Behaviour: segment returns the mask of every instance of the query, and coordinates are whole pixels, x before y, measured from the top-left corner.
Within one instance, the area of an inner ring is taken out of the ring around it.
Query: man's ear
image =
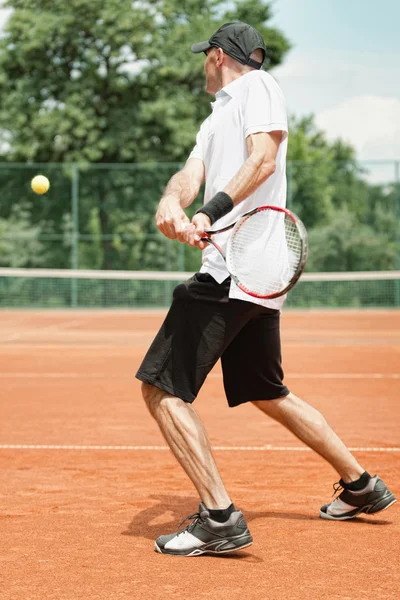
[[[224,61],[224,51],[220,48],[218,48],[217,51],[216,62],[216,66],[218,67],[222,66],[222,65]]]

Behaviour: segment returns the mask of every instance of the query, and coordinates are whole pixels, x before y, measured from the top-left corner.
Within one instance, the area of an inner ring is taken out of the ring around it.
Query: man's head
[[[224,80],[224,71],[229,71],[232,80],[251,69],[260,69],[265,59],[266,48],[262,37],[258,31],[246,23],[238,22],[234,23],[226,23],[217,30],[209,40],[192,45],[192,52],[196,53],[205,52],[207,56],[204,68],[206,75],[206,88],[209,93],[215,93],[228,82]]]

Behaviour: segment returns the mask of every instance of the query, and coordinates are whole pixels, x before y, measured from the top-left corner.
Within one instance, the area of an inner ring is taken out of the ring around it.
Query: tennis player
[[[172,451],[197,489],[201,501],[198,513],[186,518],[192,520],[185,529],[157,538],[154,549],[163,554],[192,556],[207,553],[228,553],[250,546],[252,538],[242,512],[235,507],[222,481],[214,460],[206,432],[192,404],[214,364],[221,358],[225,392],[230,408],[249,402],[263,413],[279,422],[327,461],[338,473],[340,495],[319,510],[322,518],[336,520],[351,519],[364,512],[375,513],[389,507],[396,499],[379,477],[370,475],[357,461],[318,411],[290,392],[283,382],[280,341],[280,310],[285,298],[265,300],[250,297],[239,290],[230,279],[223,260],[215,248],[200,240],[202,233],[215,223],[220,228],[236,220],[239,215],[261,205],[286,205],[286,159],[288,129],[284,98],[275,80],[261,68],[267,52],[260,33],[248,24],[237,22],[224,24],[208,41],[193,44],[192,53],[205,53],[206,91],[216,96],[210,116],[202,123],[194,148],[183,169],[171,178],[160,201],[156,216],[157,226],[167,238],[198,246],[203,250],[201,271],[174,289],[172,305],[162,326],[147,353],[136,375],[142,382],[143,397]],[[205,179],[204,205],[189,222],[184,210],[194,201]],[[229,232],[218,236],[218,244],[224,249]]]

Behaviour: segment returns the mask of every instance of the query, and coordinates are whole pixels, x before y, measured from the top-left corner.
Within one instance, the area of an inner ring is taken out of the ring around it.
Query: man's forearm
[[[225,186],[224,190],[220,190],[202,207],[197,212],[204,213],[210,220],[211,225],[230,212],[233,208],[257,189],[275,170],[275,161],[271,159],[267,160],[263,154],[256,152],[251,154],[230,182]]]
[[[177,200],[182,208],[188,207],[195,199],[198,193],[198,186],[193,181],[189,174],[183,170],[176,173],[169,181],[164,191],[162,199],[171,197]]]
[[[272,160],[267,162],[261,158],[261,159],[251,154],[234,177],[225,187],[223,191],[231,197],[235,205],[239,203],[253,193],[268,177],[274,173],[275,169],[275,161]]]

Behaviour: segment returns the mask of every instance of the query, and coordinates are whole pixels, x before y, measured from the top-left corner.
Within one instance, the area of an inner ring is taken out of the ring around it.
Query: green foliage
[[[70,169],[65,165],[47,165],[42,167],[51,182],[50,192],[43,196],[38,196],[31,191],[30,182],[33,176],[39,171],[37,166],[0,163],[0,185],[1,189],[0,212],[0,218],[7,222],[16,222],[21,218],[21,228],[13,230],[12,237],[20,255],[25,254],[26,265],[33,264],[61,268],[70,267],[71,236],[73,225],[71,211],[71,192]],[[25,243],[30,224],[32,228],[32,236],[40,241],[41,247],[45,249],[46,263],[43,256],[39,259],[33,252],[31,248]]]
[[[9,131],[11,150],[9,158],[13,160],[58,161],[82,161],[117,160],[124,154],[124,144],[133,141],[139,132],[137,115],[138,87],[121,68],[127,61],[124,57],[124,48],[139,61],[147,45],[146,36],[152,20],[148,12],[132,6],[127,0],[111,0],[106,3],[96,0],[89,3],[79,0],[64,2],[37,2],[33,0],[9,1],[7,5],[15,9],[8,23],[0,49],[0,68],[6,75],[0,88],[2,97],[0,112],[0,124]],[[129,105],[129,118],[126,112]]]
[[[311,230],[309,235],[311,251],[308,266],[308,271],[355,271],[390,270],[393,266],[393,259],[394,247],[386,232],[378,232],[368,225],[360,224],[355,214],[351,213],[348,209],[342,208],[336,212],[328,225]]]
[[[0,266],[15,267],[39,267],[44,265],[47,259],[45,246],[39,239],[41,229],[37,226],[32,227],[29,210],[21,205],[16,207],[12,210],[8,219],[4,219],[0,218]]]
[[[298,119],[290,118],[290,132],[288,154],[288,159],[291,163],[289,174],[289,204],[293,209],[304,221],[308,228],[328,222],[333,214],[333,205],[332,201],[334,190],[331,178],[337,166],[333,161],[333,153],[323,133],[317,130],[312,117]]]
[[[204,56],[190,53],[191,43],[206,39],[224,22],[235,20],[247,21],[262,31],[268,50],[268,69],[280,64],[291,45],[281,32],[269,26],[272,2],[261,0],[238,0],[228,3],[215,0],[45,0],[7,0],[13,11],[0,42],[0,146],[3,160],[0,171],[0,253],[2,265],[68,267],[73,253],[73,232],[77,225],[71,206],[71,162],[79,163],[79,265],[84,268],[197,270],[200,260],[200,251],[164,239],[155,227],[154,215],[159,198],[170,176],[181,167],[193,145],[200,122],[210,113],[209,98],[204,89]],[[290,206],[300,214],[310,232],[311,250],[308,268],[329,270],[390,268],[396,254],[395,241],[398,231],[400,195],[398,187],[369,186],[356,162],[354,150],[340,140],[331,144],[310,117],[291,120],[289,143],[288,192]],[[30,190],[30,180],[40,170],[51,179],[49,194],[39,198]],[[7,162],[25,162],[25,168],[17,168]],[[40,169],[34,162],[46,163]]]
[[[161,0],[157,2],[122,0],[57,0],[8,0],[6,6],[14,8],[0,44],[0,126],[3,131],[3,140],[11,146],[7,160],[26,161],[115,162],[180,161],[185,159],[194,142],[200,119],[209,112],[209,99],[204,91],[203,58],[191,54],[190,47],[194,41],[208,38],[213,30],[227,19],[222,3],[214,0]],[[271,67],[280,63],[289,45],[282,34],[266,26],[270,13],[269,3],[258,0],[241,1],[229,14],[230,18],[248,18],[265,33],[267,44],[271,49]]]
[[[288,204],[302,219],[310,233],[310,252],[307,267],[308,271],[342,271],[392,269],[395,265],[396,257],[400,250],[395,248],[396,228],[396,196],[395,189],[368,184],[364,177],[364,173],[357,163],[354,148],[340,140],[330,143],[321,131],[316,128],[313,117],[298,119],[291,117],[288,158],[290,162],[288,166]]]
[[[193,42],[209,38],[215,29],[228,20],[246,19],[263,31],[270,53],[270,66],[279,65],[290,45],[281,33],[266,26],[271,16],[270,3],[263,0],[238,1],[230,4],[229,12],[220,0],[89,0],[8,0],[6,6],[14,9],[0,41],[0,142],[4,160],[25,162],[128,163],[183,162],[192,148],[200,122],[208,115],[210,98],[204,90],[203,56],[192,55],[190,48]],[[182,251],[169,244],[168,253],[164,251],[165,241],[156,233],[153,221],[155,207],[172,171],[163,169],[112,172],[106,167],[104,171],[81,172],[79,225],[82,236],[79,245],[80,265],[102,268],[167,268],[182,262]],[[57,184],[52,181],[49,206],[44,216],[40,210],[42,229],[52,235],[66,236],[61,253],[54,253],[53,266],[69,266],[71,242],[68,232],[73,225],[69,203],[53,201],[58,197]],[[21,185],[16,172],[3,177],[6,193],[0,208],[0,214],[9,215],[15,203],[15,189]],[[29,180],[26,176],[23,198],[32,207],[39,200],[28,190]],[[31,210],[33,226],[37,221],[36,211]],[[153,236],[148,243],[144,240],[145,232]]]

